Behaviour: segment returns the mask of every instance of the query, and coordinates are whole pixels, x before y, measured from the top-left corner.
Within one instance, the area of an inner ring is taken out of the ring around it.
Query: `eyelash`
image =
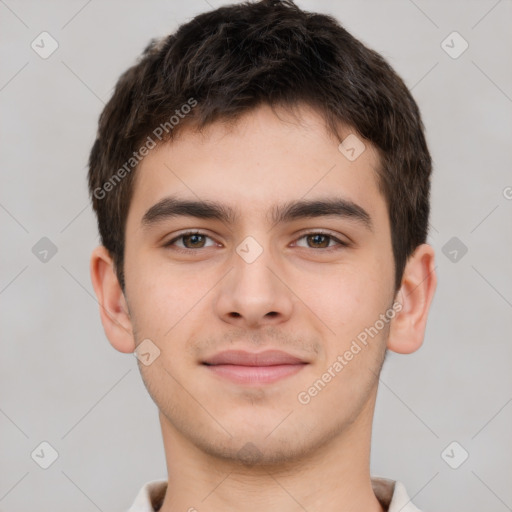
[[[300,240],[307,237],[317,235],[322,235],[327,237],[331,240],[337,242],[338,246],[323,248],[316,248],[317,250],[321,250],[325,252],[330,252],[330,251],[339,249],[339,247],[347,247],[350,245],[347,243],[342,241],[330,233],[321,231],[314,231],[303,234],[296,240]],[[212,240],[214,239],[205,233],[198,231],[187,231],[174,238],[168,242],[164,244],[164,247],[172,247],[175,242],[186,237],[190,236],[197,235],[209,238]],[[189,253],[192,251],[197,251],[206,248],[202,247],[196,249],[186,248],[179,247],[175,246],[174,249],[180,252]],[[311,249],[315,250],[315,248],[310,248]]]

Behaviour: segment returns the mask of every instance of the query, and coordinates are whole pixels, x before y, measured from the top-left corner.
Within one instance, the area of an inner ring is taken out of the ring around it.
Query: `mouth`
[[[238,350],[232,350],[230,351],[220,352],[202,363],[208,370],[219,377],[227,379],[238,384],[253,385],[268,384],[273,383],[300,372],[309,362],[303,360],[290,354],[276,350],[268,350],[264,352],[254,353]]]

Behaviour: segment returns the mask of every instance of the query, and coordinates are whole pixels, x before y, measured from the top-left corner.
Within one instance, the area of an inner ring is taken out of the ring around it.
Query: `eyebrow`
[[[284,223],[307,218],[314,218],[332,216],[343,218],[352,219],[358,222],[370,231],[373,231],[373,225],[370,214],[359,205],[347,199],[337,198],[324,198],[313,200],[298,200],[274,206],[271,211],[271,220],[273,224]],[[148,228],[167,219],[183,216],[192,217],[200,219],[215,219],[227,224],[234,224],[238,217],[236,211],[226,205],[211,200],[189,200],[170,196],[163,199],[148,209],[142,218],[141,223],[144,228]]]

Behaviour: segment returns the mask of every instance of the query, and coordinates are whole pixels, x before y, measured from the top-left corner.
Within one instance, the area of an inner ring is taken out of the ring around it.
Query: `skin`
[[[379,374],[386,349],[405,354],[420,348],[436,283],[433,248],[427,244],[420,245],[408,260],[400,289],[395,293],[391,233],[384,196],[378,191],[376,178],[377,154],[366,140],[366,150],[352,163],[338,149],[338,141],[328,133],[319,114],[302,105],[295,114],[262,106],[240,118],[233,126],[218,121],[200,132],[185,127],[176,139],[151,151],[139,166],[126,226],[125,268],[126,294],[122,293],[108,252],[100,245],[91,257],[91,275],[105,332],[111,344],[122,353],[132,353],[143,339],[150,339],[161,352],[149,367],[139,363],[143,380],[159,410],[169,481],[162,512],[186,511],[192,507],[201,511],[236,511],[243,502],[245,511],[383,511],[372,490],[369,469],[371,431]],[[212,373],[201,361],[222,350],[237,349],[258,352],[271,348],[284,350],[309,362],[294,375],[270,384],[250,386],[234,383]],[[347,198],[368,211],[374,228],[370,230],[354,218],[327,216],[274,224],[268,218],[272,206],[299,199]],[[168,218],[145,229],[140,221],[150,207],[170,194],[185,199],[215,200],[233,208],[239,214],[236,222],[180,217]],[[307,404],[299,403],[298,394],[310,388],[350,347],[353,340],[390,308],[396,299],[402,308]],[[247,263],[235,250],[248,235],[254,238],[264,251],[253,263]],[[172,247],[164,245],[188,229],[200,230],[210,239],[178,239]],[[304,236],[323,229],[349,246],[340,246],[334,239]]]

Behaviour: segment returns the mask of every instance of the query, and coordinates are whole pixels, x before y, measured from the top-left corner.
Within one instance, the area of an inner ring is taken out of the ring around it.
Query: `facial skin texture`
[[[92,254],[91,273],[105,331],[112,345],[121,352],[133,352],[140,341],[149,338],[162,352],[150,366],[139,365],[143,380],[159,411],[170,483],[161,512],[184,510],[217,511],[248,510],[321,511],[382,510],[371,488],[369,468],[371,429],[379,373],[386,348],[403,354],[415,351],[422,344],[428,311],[436,286],[433,249],[427,244],[420,245],[407,264],[401,288],[395,296],[402,308],[307,405],[299,402],[298,393],[309,389],[365,329],[373,325],[395,302],[391,233],[384,196],[378,191],[376,177],[377,155],[371,145],[352,163],[338,149],[338,142],[326,131],[322,118],[313,110],[301,106],[298,117],[280,108],[275,114],[267,105],[246,114],[231,127],[218,121],[200,133],[185,128],[175,140],[151,151],[139,166],[127,221],[125,256],[126,297],[122,294],[107,251],[101,246]],[[259,352],[269,349],[284,350],[309,362],[298,373],[274,383],[255,386],[236,384],[215,375],[201,362],[218,352],[231,349]],[[272,207],[293,201],[340,198],[352,201],[370,214],[372,231],[356,218],[325,216],[275,224],[269,219]],[[181,199],[216,201],[232,208],[239,215],[234,223],[190,217],[173,217],[145,227],[140,223],[147,210],[170,194]],[[250,235],[264,250],[254,262],[248,264],[235,250]],[[211,238],[177,240],[172,248],[164,244],[191,228]],[[303,236],[323,230],[349,245],[341,246],[334,240]]]

